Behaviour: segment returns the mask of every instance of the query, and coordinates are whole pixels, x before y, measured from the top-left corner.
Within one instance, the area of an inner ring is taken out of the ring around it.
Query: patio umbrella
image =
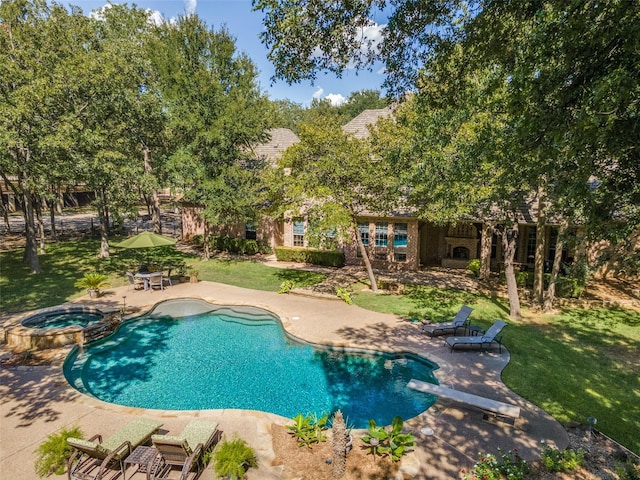
[[[138,234],[114,245],[123,248],[136,249],[149,248],[173,245],[177,242],[177,239],[146,231]]]

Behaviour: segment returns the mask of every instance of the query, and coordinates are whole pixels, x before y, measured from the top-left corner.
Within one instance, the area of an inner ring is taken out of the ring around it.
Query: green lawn
[[[584,423],[588,417],[597,417],[597,428],[640,455],[640,444],[640,313],[621,309],[565,309],[556,316],[537,316],[525,310],[524,319],[518,323],[508,320],[508,304],[504,299],[458,291],[409,285],[403,295],[377,295],[355,289],[353,301],[362,308],[409,317],[430,317],[437,321],[451,318],[464,303],[475,308],[470,320],[475,324],[487,327],[497,318],[509,322],[503,339],[511,354],[511,361],[503,374],[504,382],[516,392],[543,408],[563,423],[572,420]],[[0,309],[3,313],[20,312],[58,304],[83,294],[73,283],[86,272],[95,271],[109,275],[112,286],[125,285],[124,271],[139,262],[140,252],[116,251],[110,259],[102,260],[95,258],[100,244],[97,240],[49,244],[46,254],[40,257],[44,275],[31,275],[21,260],[23,251],[0,252]],[[278,291],[283,280],[291,280],[298,286],[309,285],[322,281],[324,275],[294,270],[279,270],[254,261],[224,260],[204,261],[169,248],[144,253],[158,262],[168,265],[185,264],[198,270],[198,278],[259,290]]]

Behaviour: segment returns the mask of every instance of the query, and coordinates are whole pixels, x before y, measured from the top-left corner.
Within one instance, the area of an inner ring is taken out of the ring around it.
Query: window
[[[304,246],[304,238],[305,226],[303,220],[298,219],[293,221],[293,246]]]
[[[376,222],[375,227],[375,247],[387,247],[388,243],[388,222]]]
[[[527,245],[527,252],[526,263],[533,263],[535,258],[536,242],[536,226],[530,226],[528,230]]]
[[[393,242],[394,252],[394,260],[398,262],[402,262],[406,261],[407,257],[408,233],[408,223],[394,223],[394,238]]]
[[[256,228],[253,224],[249,223],[248,222],[245,226],[245,239],[250,240],[255,240],[257,239],[257,235]]]
[[[365,222],[360,222],[358,225],[359,230],[361,239],[364,245],[367,246],[369,245],[369,224]]]

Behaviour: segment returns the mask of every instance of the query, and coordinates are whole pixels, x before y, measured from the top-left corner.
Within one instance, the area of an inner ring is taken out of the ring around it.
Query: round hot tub
[[[113,318],[94,308],[88,307],[62,307],[58,306],[43,309],[23,315],[14,323],[5,328],[5,341],[8,346],[20,350],[34,349],[38,350],[59,347],[72,344],[81,344],[86,342],[88,332],[99,330],[104,326],[113,322]]]

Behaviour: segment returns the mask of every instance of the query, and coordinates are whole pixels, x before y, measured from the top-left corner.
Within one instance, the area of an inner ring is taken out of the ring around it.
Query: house
[[[413,271],[426,267],[466,268],[470,260],[479,259],[483,222],[477,218],[451,225],[443,226],[420,220],[412,211],[406,210],[384,215],[372,213],[360,217],[358,226],[363,242],[371,253],[371,262],[374,268]],[[272,247],[283,246],[304,248],[309,246],[306,238],[307,218],[290,218],[283,221],[265,220],[260,226],[244,225],[217,227],[214,234],[239,238],[256,239],[266,242]],[[537,211],[535,197],[521,207],[518,221],[520,225],[519,242],[515,262],[522,270],[533,269],[533,261],[535,254]],[[252,147],[256,157],[267,161],[274,166],[285,150],[300,140],[290,129],[278,128],[270,131],[271,141]],[[387,118],[393,114],[392,107],[382,109],[366,110],[343,126],[343,130],[357,138],[366,138],[369,134],[369,126],[375,124],[379,118]],[[203,233],[203,226],[196,206],[191,205],[183,207],[183,237]],[[558,230],[555,226],[547,226],[545,233],[547,237],[545,259],[550,266],[553,261]],[[499,271],[503,262],[501,241],[496,235],[492,235],[491,254],[492,270]],[[356,244],[352,242],[341,246],[347,264],[356,265],[364,263]]]

